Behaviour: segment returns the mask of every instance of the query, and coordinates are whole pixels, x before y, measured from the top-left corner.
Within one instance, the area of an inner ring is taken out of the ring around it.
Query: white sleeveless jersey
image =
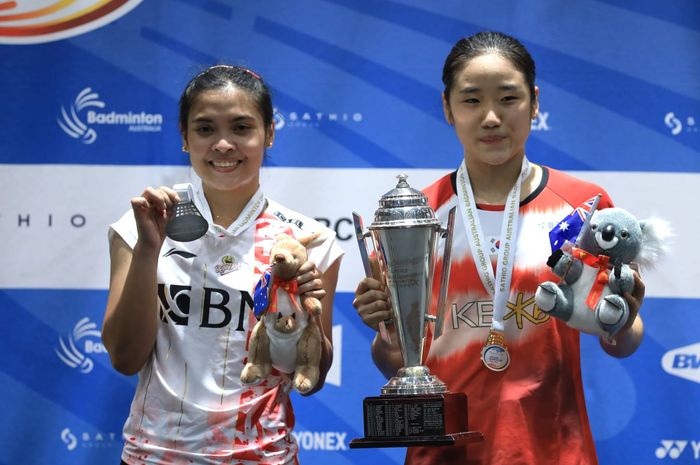
[[[274,370],[269,378],[255,386],[242,385],[239,378],[246,360],[249,335],[255,322],[252,311],[254,286],[269,263],[269,253],[276,236],[284,231],[295,237],[303,237],[317,231],[325,232],[323,243],[309,250],[309,259],[323,272],[343,254],[332,231],[320,223],[288,209],[264,197],[260,190],[255,194],[236,222],[226,229],[214,224],[200,185],[195,187],[195,204],[210,223],[208,232],[196,241],[185,243],[166,238],[160,253],[157,278],[159,308],[153,310],[158,313],[160,324],[154,349],[149,359],[139,373],[138,385],[124,429],[125,445],[122,458],[127,464],[191,464],[252,463],[281,464],[296,462],[297,445],[291,435],[294,419],[288,394],[290,387],[290,377]],[[130,211],[110,227],[110,238],[117,233],[132,249],[138,239],[134,214]]]

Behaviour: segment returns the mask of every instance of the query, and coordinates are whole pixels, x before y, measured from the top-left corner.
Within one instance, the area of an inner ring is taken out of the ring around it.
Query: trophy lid
[[[397,177],[399,181],[395,188],[391,190],[381,197],[379,204],[379,209],[376,210],[374,221],[370,228],[404,227],[428,225],[439,225],[439,221],[435,218],[435,214],[433,210],[428,204],[428,198],[421,192],[411,187],[406,180],[408,176],[400,173]]]

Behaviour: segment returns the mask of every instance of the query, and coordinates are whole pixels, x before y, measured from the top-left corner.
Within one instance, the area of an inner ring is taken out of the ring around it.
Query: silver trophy
[[[356,234],[366,275],[372,277],[368,255],[366,239],[371,239],[372,245],[371,249],[378,258],[383,280],[390,297],[393,319],[399,339],[399,344],[403,359],[403,366],[398,372],[381,390],[382,395],[418,395],[447,393],[447,389],[444,383],[430,373],[428,368],[422,365],[422,357],[426,325],[429,321],[434,321],[434,340],[442,334],[445,301],[451,260],[451,246],[455,212],[455,206],[450,210],[446,229],[442,228],[424,194],[408,185],[406,175],[400,174],[397,186],[381,197],[373,222],[369,227],[369,233],[364,232],[361,215],[353,213]],[[440,291],[437,306],[437,317],[428,314],[431,299],[438,237],[444,237],[444,245]],[[384,338],[386,331],[380,326]]]

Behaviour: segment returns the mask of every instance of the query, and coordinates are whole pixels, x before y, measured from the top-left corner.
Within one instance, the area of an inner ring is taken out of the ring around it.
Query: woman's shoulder
[[[261,218],[264,221],[279,226],[291,228],[295,235],[308,235],[319,232],[330,237],[335,237],[335,232],[324,223],[283,205],[273,199],[267,198],[267,206]]]
[[[456,195],[456,171],[453,171],[442,176],[422,190],[428,199],[430,206],[435,210],[446,203],[452,196]]]
[[[309,260],[314,261],[319,270],[324,272],[338,259],[344,255],[344,250],[340,247],[335,230],[331,229],[324,223],[280,204],[272,199],[267,198],[267,206],[262,214],[258,219],[258,226],[259,236],[272,238],[281,232],[291,233],[292,236],[299,238],[307,237],[317,232],[321,233],[319,238],[315,239],[309,249]]]
[[[109,225],[108,234],[109,241],[111,242],[115,234],[119,236],[133,249],[138,237],[136,223],[133,211],[132,209],[128,209],[117,221]]]
[[[577,206],[600,193],[601,195],[601,207],[612,206],[612,202],[606,190],[601,186],[594,182],[584,180],[573,175],[550,167],[542,166],[543,171],[546,177],[546,189],[555,195],[561,198],[572,206]]]

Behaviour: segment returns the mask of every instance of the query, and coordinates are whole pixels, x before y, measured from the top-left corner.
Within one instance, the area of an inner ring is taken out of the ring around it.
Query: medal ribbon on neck
[[[235,237],[239,235],[250,227],[267,206],[267,201],[261,188],[259,187],[238,216],[230,226],[224,230],[213,222],[214,215],[204,193],[201,179],[195,176],[192,183],[195,191],[196,205],[203,213],[206,212],[211,219],[209,227],[214,228],[213,231],[218,234],[222,233],[228,236]]]
[[[524,155],[519,176],[509,193],[506,202],[500,236],[500,243],[495,276],[491,261],[485,247],[486,243],[479,219],[476,202],[471,185],[465,159],[462,163],[457,173],[457,192],[460,208],[465,225],[469,244],[479,276],[485,289],[493,299],[493,313],[491,331],[504,332],[504,318],[507,300],[509,294],[515,257],[521,186],[532,170],[530,164]]]
[[[236,236],[249,227],[263,211],[266,205],[265,198],[261,189],[259,188],[247,204],[233,223],[227,228],[227,233],[232,236]]]

